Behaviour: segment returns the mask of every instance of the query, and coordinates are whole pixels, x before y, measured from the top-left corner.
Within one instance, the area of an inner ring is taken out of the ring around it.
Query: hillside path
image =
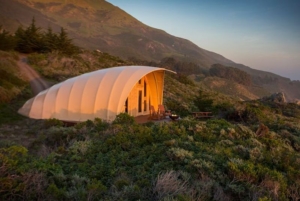
[[[34,94],[35,95],[36,95],[40,92],[50,87],[51,85],[44,80],[32,67],[28,65],[27,61],[27,57],[24,55],[20,55],[19,58],[18,65],[22,73],[24,73],[30,82],[31,87]]]

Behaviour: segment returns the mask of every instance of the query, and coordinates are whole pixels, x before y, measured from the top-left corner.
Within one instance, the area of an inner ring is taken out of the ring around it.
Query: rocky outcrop
[[[277,92],[279,93],[275,93],[268,97],[265,97],[261,100],[266,101],[272,102],[276,103],[281,104],[287,103],[286,97],[285,96],[283,92]]]

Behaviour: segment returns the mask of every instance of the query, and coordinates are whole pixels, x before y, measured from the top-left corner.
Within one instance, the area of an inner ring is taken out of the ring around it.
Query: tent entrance
[[[146,115],[150,114],[150,105],[154,106],[157,111],[159,103],[160,105],[162,101],[163,91],[163,78],[164,74],[161,72],[155,72],[146,75],[136,82],[135,84],[128,95],[128,100],[126,100],[125,104],[124,111],[131,115],[135,117],[138,116]]]
[[[142,94],[142,90],[139,90],[138,95],[138,112],[141,113],[142,111],[142,97],[143,99]]]
[[[125,108],[125,113],[128,113],[128,97],[125,102],[125,106],[124,104]]]

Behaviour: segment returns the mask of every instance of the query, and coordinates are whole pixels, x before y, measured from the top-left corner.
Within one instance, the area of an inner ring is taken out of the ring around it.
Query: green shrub
[[[182,83],[187,85],[194,86],[192,87],[196,86],[194,82],[189,78],[185,75],[181,74],[178,74],[178,76],[176,76],[177,80]]]
[[[102,131],[106,130],[109,126],[110,124],[108,122],[104,121],[103,120],[99,118],[95,118],[94,122],[95,128],[97,131]]]
[[[24,78],[20,75],[19,70],[19,68],[16,62],[17,58],[15,53],[7,52],[0,51],[0,104],[3,103],[8,103],[24,93],[26,87],[28,87],[28,82],[24,80]]]
[[[44,125],[43,127],[47,129],[51,127],[61,127],[63,126],[63,122],[60,120],[53,118],[49,119],[48,119],[44,121]]]
[[[130,125],[135,124],[135,120],[133,116],[131,116],[127,113],[121,113],[117,115],[115,119],[112,123],[115,124],[119,124]]]
[[[32,65],[38,66],[39,63],[43,61],[47,60],[47,56],[46,54],[38,53],[32,53],[34,54],[30,54],[27,58],[28,58],[28,63]]]
[[[209,119],[206,123],[206,125],[210,127],[212,129],[216,129],[220,131],[222,129],[226,129],[230,127],[231,127],[232,129],[233,125],[224,119]]]
[[[57,187],[54,183],[52,183],[48,186],[47,190],[46,190],[50,198],[52,198],[58,200],[62,200],[66,198],[65,196],[66,192],[65,189],[61,189]]]
[[[183,105],[183,103],[176,100],[170,100],[166,102],[166,104],[167,108],[171,110],[173,112],[180,115],[182,117],[184,117],[190,114],[190,113],[189,109],[184,106],[186,105]]]
[[[107,191],[107,187],[102,184],[101,181],[94,179],[93,179],[87,184],[88,196],[87,194],[88,199],[93,200],[100,200],[102,195],[103,195],[103,193]]]
[[[198,94],[195,98],[194,100],[194,104],[198,107],[199,111],[212,111],[214,107],[213,106],[213,99],[207,94],[202,90],[199,90]]]
[[[14,36],[12,35],[7,31],[4,29],[3,31],[1,24],[0,26],[0,50],[7,51],[15,50],[14,49],[16,46],[16,40]]]

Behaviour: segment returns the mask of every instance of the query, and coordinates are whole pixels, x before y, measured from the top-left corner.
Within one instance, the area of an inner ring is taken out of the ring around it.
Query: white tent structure
[[[47,119],[54,118],[70,122],[81,122],[90,119],[100,118],[107,121],[113,121],[118,113],[126,112],[133,116],[145,115],[150,113],[149,106],[153,105],[157,110],[157,106],[163,102],[164,73],[169,70],[162,68],[143,66],[122,66],[98,70],[78,76],[57,84],[42,92],[26,102],[18,112],[25,116],[36,119]]]

